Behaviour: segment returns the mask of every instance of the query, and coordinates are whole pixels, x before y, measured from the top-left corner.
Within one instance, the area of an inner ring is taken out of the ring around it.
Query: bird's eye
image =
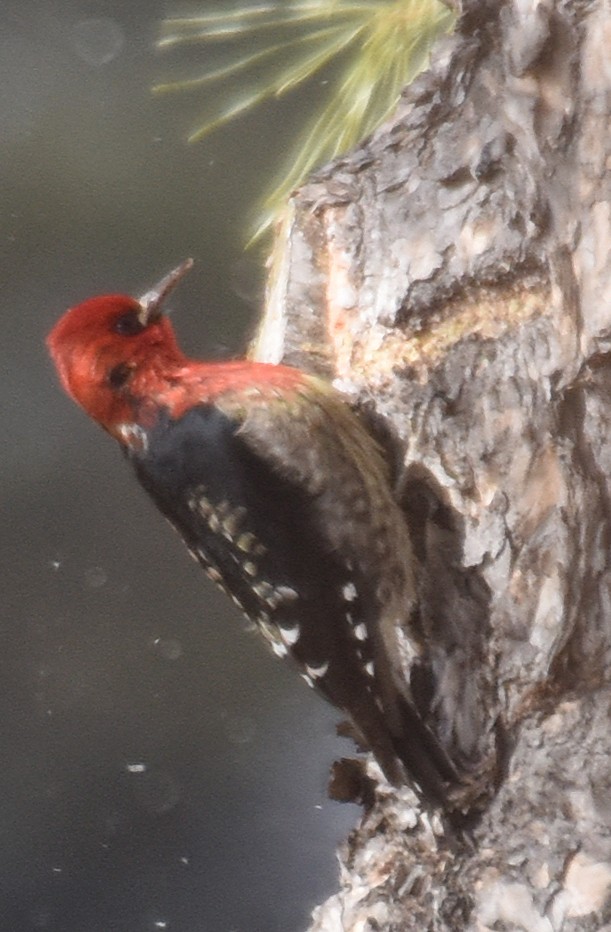
[[[108,374],[108,383],[111,388],[117,390],[121,388],[126,384],[130,377],[132,372],[132,367],[126,363],[119,363],[112,368]]]
[[[142,332],[146,328],[141,322],[136,311],[129,311],[118,318],[113,324],[113,331],[118,334],[128,336],[132,336]]]

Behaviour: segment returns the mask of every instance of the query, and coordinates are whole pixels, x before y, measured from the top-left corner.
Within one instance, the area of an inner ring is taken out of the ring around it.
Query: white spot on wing
[[[315,684],[311,677],[306,674],[300,674],[302,678],[311,688],[315,688]]]
[[[373,661],[368,661],[370,662],[366,663],[364,668],[368,675],[373,677],[375,674],[374,664]]]
[[[249,532],[244,532],[246,533],[241,534],[237,540],[236,543],[237,548],[243,552],[247,553],[253,551],[253,546],[256,540],[253,534]]]
[[[131,449],[136,451],[145,453],[148,449],[148,438],[146,432],[140,425],[126,422],[117,425],[116,430],[123,442]]]
[[[258,597],[268,602],[273,592],[273,586],[269,583],[265,581],[262,581],[253,585],[253,590]]]
[[[218,533],[220,529],[220,520],[218,516],[215,512],[211,512],[208,517],[208,523],[210,530],[214,533]]]
[[[357,591],[354,583],[350,582],[342,586],[342,594],[344,599],[349,602],[355,601],[357,597]]]
[[[287,656],[288,651],[286,646],[280,641],[275,640],[271,644],[273,652],[277,656],[282,658]]]
[[[306,665],[305,669],[306,669],[308,675],[314,679],[318,679],[324,676],[327,672],[329,668],[329,662],[326,662],[318,666],[314,666]]]
[[[280,628],[280,635],[283,641],[286,645],[291,646],[295,644],[298,640],[300,635],[300,629],[298,625],[291,628]]]
[[[262,591],[259,593],[256,587],[255,590],[264,599],[271,609],[274,609],[283,603],[292,602],[299,598],[298,594],[293,588],[283,585],[274,587],[264,582],[258,584]],[[244,567],[246,570],[246,563]]]
[[[364,623],[360,623],[354,627],[354,635],[359,641],[363,641],[367,640],[368,634],[367,628]]]
[[[282,585],[275,588],[275,593],[280,601],[287,602],[294,601],[298,599],[298,594],[295,589],[287,586]]]

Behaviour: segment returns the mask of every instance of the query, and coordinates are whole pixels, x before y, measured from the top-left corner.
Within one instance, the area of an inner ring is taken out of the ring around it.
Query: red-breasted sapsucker
[[[408,632],[416,604],[412,549],[404,518],[391,490],[388,470],[376,442],[331,386],[294,368],[244,360],[207,363],[190,360],[179,350],[172,326],[162,312],[163,300],[192,264],[188,259],[139,300],[118,294],[95,297],[67,311],[48,336],[48,346],[67,394],[121,444],[141,483],[209,576],[228,592],[279,656],[290,658],[305,680],[348,716],[364,744],[370,748],[388,779],[398,786],[411,776],[429,799],[442,804],[456,774],[446,755],[415,709],[402,669],[411,651],[415,660],[422,648]]]

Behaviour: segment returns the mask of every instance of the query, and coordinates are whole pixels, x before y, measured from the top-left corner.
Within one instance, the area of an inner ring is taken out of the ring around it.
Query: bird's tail
[[[408,773],[416,782],[424,798],[436,805],[450,809],[450,792],[461,784],[460,777],[454,764],[436,736],[423,720],[412,704],[399,693],[396,697],[397,708],[393,717],[394,724],[400,719],[401,729],[392,728],[392,738],[396,754]]]

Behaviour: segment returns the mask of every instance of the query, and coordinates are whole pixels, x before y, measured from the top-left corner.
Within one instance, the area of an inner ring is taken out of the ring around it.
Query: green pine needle
[[[267,100],[280,97],[313,78],[331,64],[341,59],[343,70],[327,89],[327,98],[301,138],[285,172],[265,200],[253,240],[262,235],[277,218],[290,193],[299,186],[313,169],[354,146],[379,126],[395,107],[402,89],[426,63],[431,46],[439,34],[452,28],[455,16],[441,0],[294,0],[276,2],[189,17],[167,19],[163,24],[159,48],[168,48],[189,43],[225,43],[230,60],[220,67],[191,79],[159,84],[153,89],[157,93],[198,90],[214,85],[215,93],[208,98],[219,104],[189,136],[189,141],[196,141]],[[228,81],[239,75],[243,88],[232,100]]]

